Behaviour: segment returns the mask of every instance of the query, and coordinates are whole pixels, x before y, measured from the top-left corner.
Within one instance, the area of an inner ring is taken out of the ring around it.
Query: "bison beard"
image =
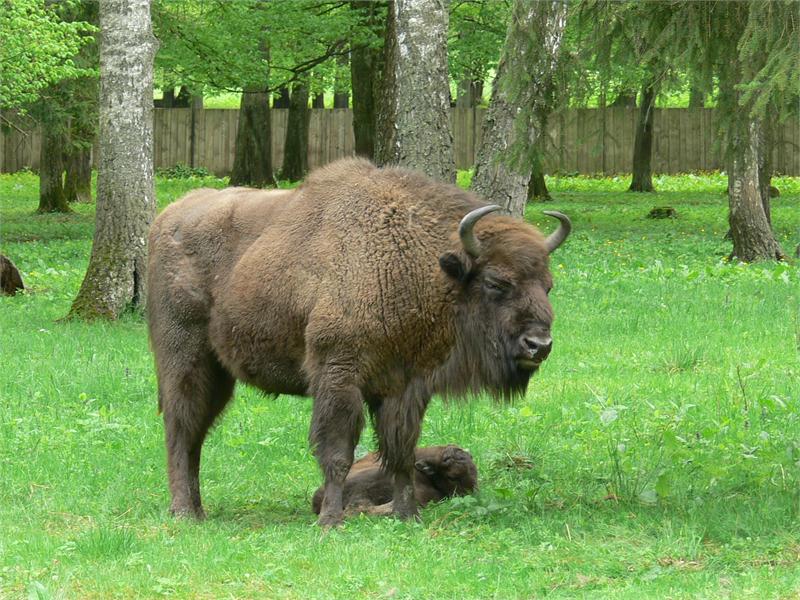
[[[466,451],[453,445],[419,448],[415,449],[415,499],[420,507],[453,496],[463,496],[471,493],[477,489],[477,468],[470,454]],[[345,481],[343,491],[343,507],[348,514],[364,512],[382,514],[386,508],[391,508],[393,488],[393,479],[381,466],[377,453],[371,453],[354,463]],[[321,486],[315,493],[312,499],[312,510],[319,515],[325,491]]]
[[[531,226],[509,217],[486,214],[495,210],[467,192],[403,169],[379,169],[364,159],[346,159],[314,171],[302,186],[288,192],[240,189],[194,191],[165,210],[151,226],[148,271],[148,318],[165,426],[172,513],[203,517],[199,479],[200,455],[206,433],[230,400],[237,379],[274,394],[310,395],[314,398],[310,440],[325,479],[319,523],[333,525],[343,519],[343,487],[364,422],[364,404],[373,418],[382,463],[393,479],[393,512],[404,518],[418,514],[413,488],[414,452],[426,407],[433,393],[456,397],[487,391],[504,398],[523,393],[530,377],[550,352],[552,311],[547,295],[552,285],[547,256],[561,244],[571,229],[567,217],[555,212],[561,226],[546,239]]]

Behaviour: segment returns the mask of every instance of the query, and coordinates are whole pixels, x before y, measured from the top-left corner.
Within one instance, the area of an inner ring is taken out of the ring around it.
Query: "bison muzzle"
[[[273,394],[307,395],[314,398],[309,438],[324,476],[324,495],[319,518],[320,525],[335,525],[343,520],[342,490],[364,422],[364,404],[373,421],[382,463],[393,478],[393,512],[409,518],[418,514],[413,487],[414,452],[426,408],[433,394],[455,397],[486,391],[501,398],[524,393],[530,378],[550,352],[553,314],[548,297],[552,284],[548,257],[569,235],[570,221],[560,213],[550,212],[561,224],[547,239],[523,221],[500,215],[469,192],[398,167],[381,169],[362,159],[344,159],[312,172],[301,187],[283,192],[246,189],[196,190],[164,210],[151,227],[147,294],[149,329],[157,370],[160,408],[164,417],[172,513],[202,517],[199,475],[201,448],[209,428],[231,398],[237,379]]]

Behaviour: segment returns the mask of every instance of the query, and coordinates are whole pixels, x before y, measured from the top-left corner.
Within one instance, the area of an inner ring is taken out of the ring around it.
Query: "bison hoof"
[[[170,509],[170,514],[177,518],[186,518],[201,521],[207,517],[202,507],[198,506],[179,506],[173,505]]]
[[[418,511],[416,509],[412,510],[396,510],[391,513],[396,519],[404,520],[420,522],[421,518]]]
[[[329,529],[335,527],[341,526],[343,522],[343,513],[336,514],[320,514],[317,523],[319,526],[325,529]]]

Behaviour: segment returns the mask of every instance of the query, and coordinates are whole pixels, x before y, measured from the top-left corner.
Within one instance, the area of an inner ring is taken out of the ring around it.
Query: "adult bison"
[[[426,406],[434,393],[455,397],[485,390],[502,398],[523,393],[532,374],[551,351],[552,310],[547,295],[552,285],[547,256],[569,235],[570,222],[563,214],[550,212],[561,224],[548,238],[518,219],[487,214],[496,210],[469,193],[403,169],[380,169],[365,160],[346,158],[315,171],[294,191],[267,191],[247,189],[196,190],[166,209],[151,227],[148,272],[149,330],[157,368],[160,407],[164,416],[172,512],[202,517],[199,476],[201,448],[208,429],[230,399],[237,379],[271,393],[313,396],[310,440],[324,475],[324,496],[319,519],[321,525],[337,524],[343,519],[342,490],[364,422],[364,403],[373,419],[382,460],[394,479],[393,512],[404,518],[418,514],[413,488],[414,452]]]

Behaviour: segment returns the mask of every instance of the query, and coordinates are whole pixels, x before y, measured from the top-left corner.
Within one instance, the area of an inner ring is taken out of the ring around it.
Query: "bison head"
[[[553,313],[548,297],[553,284],[549,266],[549,254],[561,245],[570,232],[571,224],[566,215],[553,211],[545,212],[561,221],[558,229],[545,239],[536,229],[516,219],[500,216],[485,220],[476,228],[478,221],[488,213],[499,210],[498,206],[485,206],[470,212],[461,221],[459,232],[462,249],[457,252],[445,252],[439,259],[440,266],[455,289],[456,302],[456,342],[448,360],[434,379],[434,385],[440,393],[477,392],[482,389],[504,398],[524,393],[529,379],[550,353],[552,346],[551,329]]]
[[[477,468],[470,453],[454,445],[448,445],[442,447],[422,448],[417,450],[416,470],[426,475],[431,485],[435,487],[444,497],[461,496],[474,492],[478,488],[477,477]]]

